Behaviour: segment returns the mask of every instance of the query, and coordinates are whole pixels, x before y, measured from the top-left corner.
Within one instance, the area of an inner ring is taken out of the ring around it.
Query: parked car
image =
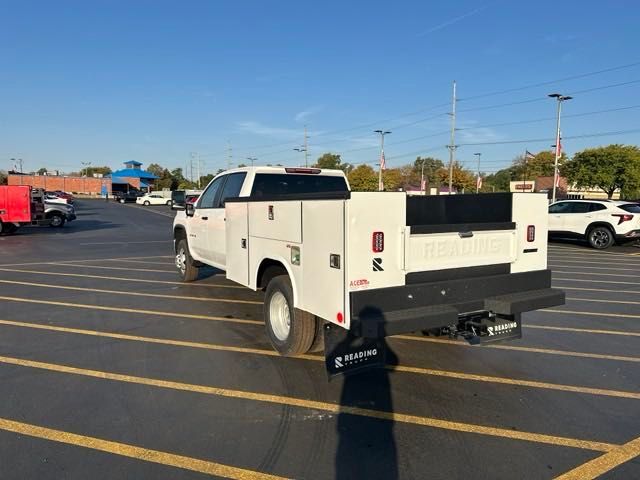
[[[69,200],[65,198],[59,196],[51,192],[45,192],[44,196],[44,200],[47,202],[53,203],[64,204],[69,204]]]
[[[49,192],[45,192],[45,193],[59,197],[67,200],[67,203],[72,204],[74,203],[75,197],[72,195],[66,192],[59,190],[55,190],[57,191]]]
[[[136,201],[137,204],[141,204],[146,206],[153,205],[171,205],[171,198],[168,198],[160,193],[155,192],[153,193],[149,193],[137,198]]]
[[[562,237],[586,239],[593,249],[607,249],[616,242],[622,243],[635,240],[640,238],[640,204],[623,201],[593,200],[565,200],[554,203],[549,206],[549,236],[554,237]]]
[[[120,203],[135,203],[138,197],[142,195],[141,193],[136,191],[126,192],[120,192],[116,191],[112,193],[114,199]]]
[[[45,219],[48,219],[50,227],[58,228],[63,227],[65,223],[76,219],[75,208],[71,205],[65,205],[58,203],[53,203],[45,200],[44,205],[45,203]]]

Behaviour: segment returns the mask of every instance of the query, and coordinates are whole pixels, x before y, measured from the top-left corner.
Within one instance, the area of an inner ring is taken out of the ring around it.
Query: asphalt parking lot
[[[554,286],[567,290],[567,305],[525,315],[524,339],[501,345],[473,348],[460,341],[407,335],[387,340],[397,359],[386,370],[327,381],[321,357],[281,358],[270,349],[262,323],[262,295],[237,286],[212,270],[194,284],[181,284],[173,266],[170,232],[172,212],[165,207],[147,207],[78,200],[78,219],[61,229],[25,229],[18,235],[0,238],[0,479],[202,478],[402,479],[640,478],[640,248],[618,247],[602,252],[568,242],[550,244],[549,265],[554,271]]]

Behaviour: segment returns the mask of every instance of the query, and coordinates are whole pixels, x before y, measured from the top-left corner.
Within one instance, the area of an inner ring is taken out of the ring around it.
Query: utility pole
[[[305,124],[304,129],[304,146],[303,144],[304,151],[305,163],[305,167],[308,167],[308,142],[307,127]]]
[[[91,162],[81,162],[82,166],[83,164],[83,168],[81,171],[81,176],[87,176],[88,172],[88,168],[91,164]],[[20,164],[21,166],[21,170],[22,168],[22,164]],[[84,175],[82,171],[82,170],[84,170]]]
[[[393,133],[390,131],[377,130],[373,133],[379,133],[381,140],[381,148],[379,168],[379,191],[383,191],[384,187],[382,177],[382,171],[386,169],[386,163],[384,153],[384,139],[385,135]]]
[[[231,169],[232,165],[232,148],[230,143],[228,143],[227,154],[227,169]]]
[[[478,160],[477,165],[477,170],[476,189],[476,193],[479,193],[480,183],[480,171],[481,153],[474,153],[475,157],[476,155]]]
[[[427,194],[426,193],[426,188],[424,176],[424,167],[426,159],[425,157],[423,160],[422,158],[421,173],[421,187],[420,189],[423,195]]]
[[[452,106],[451,119],[451,134],[450,145],[448,146],[450,155],[449,164],[449,183],[448,187],[450,196],[452,193],[453,171],[455,160],[455,151],[457,147],[455,144],[455,136],[456,114],[456,82],[454,79],[453,84]]]
[[[196,179],[197,188],[200,189],[200,179],[201,175],[200,168],[200,159],[199,152],[192,152],[190,153],[191,159],[191,180],[193,183],[193,162],[194,158],[196,161],[196,169],[197,181]]]
[[[253,167],[254,166],[254,162],[258,160],[257,159],[256,157],[247,157],[245,158],[251,162],[251,166]]]
[[[554,173],[553,188],[552,199],[552,203],[556,201],[556,189],[557,187],[559,174],[558,169],[558,162],[561,155],[561,140],[560,136],[561,114],[561,108],[562,102],[572,99],[574,97],[568,96],[564,96],[557,93],[553,93],[548,95],[548,96],[557,100],[557,120],[556,137],[555,152]]]

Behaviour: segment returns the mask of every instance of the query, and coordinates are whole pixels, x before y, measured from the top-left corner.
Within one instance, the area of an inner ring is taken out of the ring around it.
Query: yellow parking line
[[[337,414],[344,414],[387,421],[495,437],[605,452],[611,451],[620,446],[615,444],[514,430],[420,416],[337,404],[294,397],[238,390],[143,377],[80,368],[64,365],[47,363],[4,356],[0,356],[0,362],[6,364],[109,380],[203,394],[238,399],[316,410]]]
[[[105,261],[119,261],[133,259],[161,258],[173,258],[173,256],[148,256],[144,257],[133,257],[111,258],[86,259],[70,260],[68,261],[73,263],[82,262]],[[4,264],[0,264],[0,267],[15,266],[24,266],[41,265],[47,262],[30,262],[28,263],[20,263]],[[57,263],[63,263],[68,262],[66,261],[62,261]]]
[[[482,348],[489,349],[495,349],[515,351],[556,355],[565,356],[598,359],[640,363],[640,357],[621,356],[570,351],[539,348],[507,345],[490,345],[483,345]],[[466,342],[456,340],[436,338],[432,337],[423,337],[404,335],[398,335],[389,338],[434,343],[439,343],[467,347],[474,347]]]
[[[593,302],[600,303],[604,303],[623,304],[640,305],[640,302],[636,301],[625,301],[617,300],[595,299],[587,298],[571,297],[567,297],[566,300],[577,301]]]
[[[548,252],[558,253],[577,252],[581,255],[593,256],[597,256],[601,257],[606,256],[619,256],[624,257],[629,256],[634,254],[621,253],[617,252],[609,252],[603,251],[595,252],[592,250],[584,250],[573,248],[568,248],[552,246],[548,246]]]
[[[600,284],[604,283],[609,284],[616,284],[633,285],[638,286],[638,282],[613,281],[609,280],[597,280],[583,279],[567,278],[563,278],[553,277],[553,281],[560,281],[581,282],[596,283]],[[559,288],[564,288],[563,286]]]
[[[553,270],[553,273],[571,274],[582,275],[602,276],[606,276],[625,277],[638,278],[638,274],[611,274],[605,273],[587,272],[571,271],[567,271]]]
[[[167,281],[121,277],[116,277],[95,275],[55,272],[29,270],[0,268],[0,271],[3,271],[17,273],[23,273],[56,276],[62,276],[111,280],[144,283],[178,285],[192,287],[226,288],[235,289],[242,289],[247,290],[247,288],[239,285],[234,285],[212,284],[191,282],[187,283],[179,281]]]
[[[111,311],[119,312],[172,317],[177,318],[184,318],[197,319],[235,323],[245,324],[264,325],[264,322],[254,320],[250,320],[213,316],[194,314],[178,313],[174,313],[162,311],[133,309],[118,307],[110,307],[98,305],[86,304],[81,304],[62,302],[43,300],[30,299],[18,297],[0,296],[0,300],[50,305],[66,307],[79,308],[94,310]]]
[[[0,280],[0,283],[30,286],[45,288],[61,289],[70,290],[91,292],[123,295],[171,299],[184,300],[190,300],[223,303],[245,304],[262,305],[264,302],[247,300],[239,300],[224,298],[219,298],[173,295],[136,292],[80,287],[56,285],[17,281],[5,280]]]
[[[284,478],[277,476],[199,459],[107,440],[39,426],[27,423],[0,418],[0,430],[11,432],[32,437],[104,452],[111,454],[201,473],[239,480],[268,479],[274,480]]]
[[[600,292],[614,293],[627,294],[636,294],[640,293],[640,290],[623,290],[615,289],[617,290],[607,289],[590,288],[578,287],[569,287],[563,286],[558,288],[565,290],[575,290],[579,291]]]
[[[0,325],[82,335],[117,339],[122,340],[200,349],[267,356],[272,357],[281,357],[275,350],[269,350],[204,343],[141,336],[108,332],[38,324],[6,320],[0,320]],[[511,385],[585,394],[634,399],[640,400],[640,393],[550,383],[464,373],[400,365],[390,366],[388,368],[393,371],[473,381]],[[308,355],[300,355],[295,358],[320,362],[324,362],[324,356]]]
[[[586,266],[570,265],[564,264],[564,261],[562,265],[559,263],[550,264],[549,267],[553,269],[554,267],[565,268],[576,268],[586,270],[597,270],[618,271],[630,271],[637,272],[639,268],[620,268],[604,267]],[[599,273],[595,272],[593,274],[601,275]]]
[[[564,331],[578,333],[607,334],[605,335],[635,336],[640,336],[640,332],[617,331],[615,330],[587,329],[580,328],[562,327],[554,326],[538,325],[534,325],[528,324],[523,326],[523,328],[532,329],[538,329],[558,331]]]
[[[556,480],[589,480],[594,479],[635,458],[640,456],[640,437],[639,437],[610,451],[603,455],[585,463],[557,477]]]
[[[640,265],[640,263],[635,263],[628,260],[622,260],[619,262],[611,261],[609,258],[601,262],[591,261],[587,261],[582,259],[572,260],[577,257],[558,256],[549,256],[549,263],[557,262],[568,263],[580,264],[611,265]]]
[[[577,311],[567,310],[547,309],[542,310],[537,310],[541,312],[556,313],[570,314],[590,316],[612,317],[623,318],[640,318],[640,315],[626,314],[615,313],[601,312],[593,312]]]
[[[55,262],[47,262],[46,265],[50,265],[70,267],[103,269],[114,270],[134,271],[160,273],[176,274],[178,273],[177,269],[168,270],[150,269],[138,268],[116,267],[107,266],[91,265],[80,265],[71,263]]]

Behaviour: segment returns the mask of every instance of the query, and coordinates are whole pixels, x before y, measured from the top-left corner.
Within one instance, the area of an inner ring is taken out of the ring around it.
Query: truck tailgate
[[[447,269],[500,264],[509,264],[515,261],[517,257],[517,244],[515,224],[508,222],[491,225],[484,224],[448,225],[440,225],[435,228],[431,226],[418,226],[406,227],[405,234],[405,251],[404,266],[407,273]]]

